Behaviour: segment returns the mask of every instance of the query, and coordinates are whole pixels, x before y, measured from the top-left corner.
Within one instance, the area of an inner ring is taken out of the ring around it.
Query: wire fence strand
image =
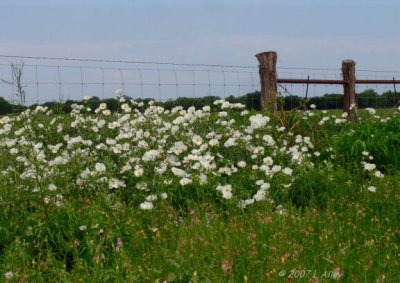
[[[258,66],[211,64],[196,64],[150,61],[119,60],[34,56],[0,55],[0,79],[3,79],[0,90],[0,95],[11,101],[16,101],[16,82],[13,76],[12,63],[8,60],[24,60],[23,85],[27,94],[26,104],[43,103],[51,101],[81,100],[86,96],[96,96],[102,99],[115,97],[115,89],[122,89],[125,94],[133,98],[147,99],[154,99],[160,101],[166,101],[185,97],[194,99],[207,96],[212,96],[225,98],[245,96],[260,91],[260,83]],[[308,98],[319,103],[322,108],[329,108],[334,104],[337,109],[342,108],[340,98],[344,91],[341,86],[325,84],[309,86],[308,83],[302,85],[287,83],[278,84],[278,94],[285,99],[295,100]],[[379,85],[370,84],[356,86],[362,106],[374,105],[379,107],[391,104],[397,105],[399,96],[396,92],[396,83],[391,84]],[[340,68],[289,67],[285,66],[278,66],[278,78],[335,81],[343,80]],[[360,69],[356,71],[356,78],[362,80],[394,80],[400,78],[400,71]],[[249,96],[252,100],[251,105],[256,104],[257,96]],[[324,98],[323,102],[319,102],[318,98]],[[5,80],[12,84],[4,83]]]

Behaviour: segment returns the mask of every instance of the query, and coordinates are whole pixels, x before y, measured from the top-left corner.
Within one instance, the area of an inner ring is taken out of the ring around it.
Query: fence
[[[155,62],[42,57],[0,55],[0,95],[10,101],[15,101],[19,86],[26,92],[25,105],[37,104],[53,101],[81,100],[86,96],[96,96],[102,99],[113,97],[115,89],[122,88],[125,94],[134,98],[151,98],[163,102],[179,98],[186,97],[194,100],[206,96],[226,98],[232,97],[245,97],[250,108],[261,103],[262,108],[269,104],[276,111],[276,96],[284,97],[287,109],[295,108],[303,98],[308,98],[321,109],[346,109],[352,118],[351,103],[363,107],[394,107],[398,102],[396,86],[399,82],[394,76],[400,77],[400,71],[355,70],[355,62],[349,61],[340,68],[305,68],[277,66],[277,52],[264,52],[256,55],[261,66],[240,66],[209,64],[190,64]],[[13,74],[13,62],[23,62],[22,80],[20,84]],[[261,88],[261,97],[255,96]],[[367,87],[362,92],[361,86]],[[361,94],[355,98],[355,93]],[[383,93],[389,95],[377,95]]]
[[[256,57],[260,63],[259,67],[259,71],[261,83],[261,100],[260,104],[262,109],[268,106],[270,107],[272,111],[277,111],[278,107],[277,103],[278,83],[285,84],[285,83],[294,84],[307,84],[307,89],[306,96],[307,98],[308,85],[313,84],[320,84],[343,85],[343,89],[344,93],[343,98],[343,110],[348,113],[348,116],[351,121],[357,121],[357,114],[358,102],[356,94],[356,84],[393,84],[394,89],[394,93],[396,100],[396,104],[398,104],[396,89],[396,84],[400,84],[400,80],[393,79],[391,80],[356,79],[356,74],[355,61],[351,60],[342,60],[342,79],[309,79],[311,78],[303,79],[279,78],[277,76],[277,53],[274,51],[267,52],[256,54]]]
[[[160,101],[165,101],[182,97],[197,98],[207,96],[216,96],[224,98],[231,96],[239,96],[259,90],[257,67],[253,66],[239,66],[153,62],[110,60],[98,60],[63,58],[36,57],[18,56],[8,56],[0,55],[0,59],[23,61],[23,85],[27,93],[26,104],[42,103],[50,101],[82,100],[84,96],[96,96],[102,99],[113,97],[116,89],[122,89],[125,94],[135,99],[139,98],[143,99],[150,98]],[[10,100],[15,99],[17,84],[16,80],[13,76],[11,62],[4,62],[0,61],[0,79],[2,79],[0,96],[5,96]]]

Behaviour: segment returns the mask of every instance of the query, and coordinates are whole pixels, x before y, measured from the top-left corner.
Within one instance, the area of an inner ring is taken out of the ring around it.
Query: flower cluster
[[[260,113],[255,114],[243,109],[245,105],[218,100],[213,103],[220,108],[219,112],[211,113],[211,107],[206,106],[201,109],[176,107],[168,111],[151,101],[143,111],[144,103],[124,98],[122,89],[118,91],[121,113],[112,113],[103,102],[94,111],[75,103],[69,116],[53,115],[49,109],[39,106],[34,110],[27,110],[18,116],[12,117],[5,116],[0,119],[0,150],[8,161],[0,173],[1,180],[23,191],[35,194],[43,205],[60,207],[68,201],[69,192],[74,189],[85,194],[105,191],[111,195],[123,190],[137,203],[140,210],[152,210],[156,202],[172,200],[177,192],[197,187],[212,191],[217,198],[235,202],[241,209],[260,201],[273,202],[269,195],[270,186],[290,187],[294,180],[297,167],[313,166],[312,158],[319,155],[310,137],[292,133],[282,125],[272,126],[270,117]],[[373,171],[376,177],[382,178],[383,174],[371,163],[363,162],[364,170]],[[337,124],[348,121],[331,115],[322,117],[320,126],[332,120]],[[314,111],[305,111],[305,119],[314,116]],[[243,186],[243,178],[247,178]]]

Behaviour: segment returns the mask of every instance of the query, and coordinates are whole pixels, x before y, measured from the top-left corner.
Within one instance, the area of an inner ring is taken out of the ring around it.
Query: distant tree
[[[0,97],[0,115],[4,115],[12,113],[18,113],[24,111],[27,107],[23,105],[15,105],[9,102],[2,97]]]
[[[254,109],[259,110],[261,109],[260,98],[261,93],[259,91],[255,91],[255,92],[248,93],[244,96],[245,100],[244,100],[243,104],[245,104],[248,109]]]
[[[379,95],[372,89],[367,89],[362,92],[357,94],[358,106],[359,108],[363,108],[372,107],[374,108],[379,106],[378,105]]]
[[[389,91],[382,93],[381,97],[385,102],[385,107],[394,107],[399,105],[400,99],[400,95],[392,91]]]

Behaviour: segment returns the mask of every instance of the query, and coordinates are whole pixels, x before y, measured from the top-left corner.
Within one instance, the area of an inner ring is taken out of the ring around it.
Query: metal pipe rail
[[[318,79],[296,79],[278,78],[276,83],[287,84],[337,84],[342,85],[346,84],[346,82],[342,80],[338,80]],[[357,80],[356,78],[355,83],[358,84],[400,84],[400,80]]]

